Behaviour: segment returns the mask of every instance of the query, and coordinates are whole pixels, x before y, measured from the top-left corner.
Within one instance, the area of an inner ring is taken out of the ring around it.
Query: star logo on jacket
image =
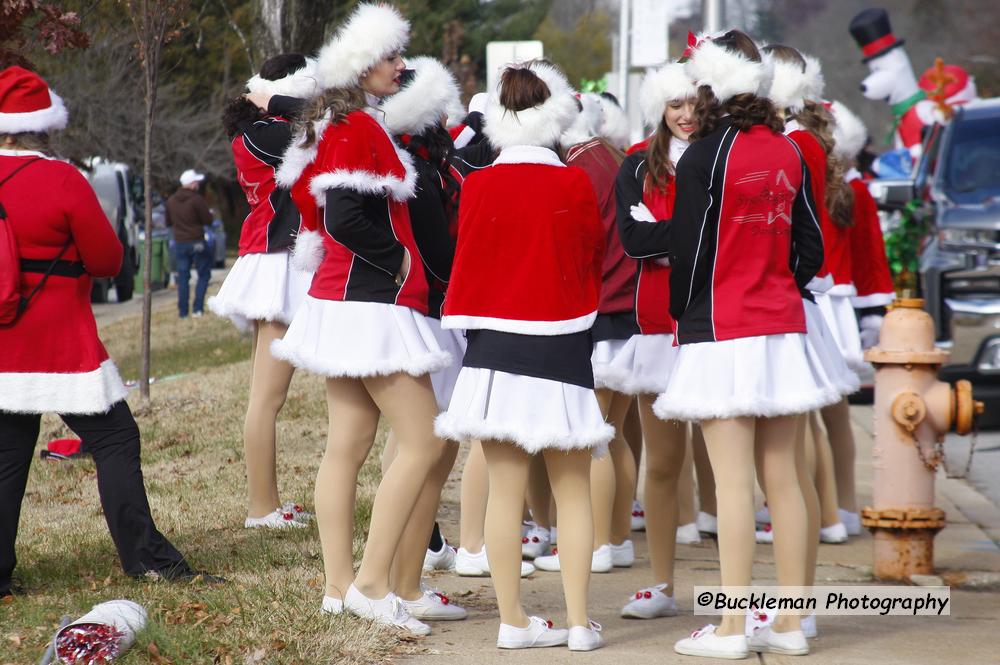
[[[243,173],[238,171],[238,181],[243,188],[249,205],[252,207],[258,204],[260,200],[257,191],[261,184],[262,183],[248,181],[245,177]]]
[[[784,169],[779,169],[775,181],[776,194],[773,199],[775,206],[768,218],[768,225],[780,220],[791,226],[792,222],[790,215],[790,205],[794,198],[797,190],[792,185]]]

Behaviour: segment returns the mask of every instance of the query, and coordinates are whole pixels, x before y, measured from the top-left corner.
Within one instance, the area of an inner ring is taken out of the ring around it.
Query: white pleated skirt
[[[850,296],[840,296],[823,293],[815,293],[816,302],[848,366],[853,370],[857,371],[864,365],[863,354],[858,323]]]
[[[465,335],[463,330],[451,329],[443,329],[440,320],[427,316],[426,321],[431,328],[438,342],[439,346],[450,354],[454,361],[447,366],[432,373],[431,378],[436,400],[440,411],[447,410],[461,369],[461,361],[464,356],[467,344]]]
[[[836,377],[830,374],[825,360],[807,340],[805,334],[787,333],[681,345],[665,391],[657,398],[653,408],[657,416],[666,420],[700,421],[748,416],[771,417],[803,413],[835,403],[842,398]]]
[[[603,456],[614,433],[613,427],[605,422],[593,390],[576,385],[482,368],[462,367],[447,410],[436,418],[435,429],[439,436],[456,440],[479,439],[512,442],[531,454],[550,448],[568,450],[586,448],[593,449],[596,456]]]
[[[207,306],[217,315],[228,318],[243,332],[250,332],[253,321],[271,321],[290,324],[296,311],[303,301],[310,287],[313,275],[291,267],[289,251],[284,252],[247,254],[237,258],[225,279],[217,295],[208,299]]]
[[[833,334],[830,329],[817,304],[811,301],[803,299],[807,329],[807,343],[811,346],[814,353],[821,361],[826,375],[831,377],[841,395],[846,396],[855,392],[861,387],[858,375],[846,362]]]
[[[605,340],[595,343],[592,359],[596,387],[606,388],[622,393],[632,395],[650,393],[657,394],[666,390],[672,368],[677,357],[678,347],[673,345],[674,336],[670,334],[636,334],[625,340]]]
[[[382,376],[402,372],[417,376],[441,370],[457,359],[441,346],[428,317],[408,307],[382,303],[322,300],[307,295],[295,315],[284,337],[271,344],[272,355],[302,369],[328,377],[355,377]]]

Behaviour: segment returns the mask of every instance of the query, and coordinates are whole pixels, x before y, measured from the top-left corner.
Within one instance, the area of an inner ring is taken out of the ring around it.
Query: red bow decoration
[[[693,53],[706,39],[701,39],[699,40],[693,32],[689,31],[687,38],[687,45],[679,61],[683,62],[691,57]]]

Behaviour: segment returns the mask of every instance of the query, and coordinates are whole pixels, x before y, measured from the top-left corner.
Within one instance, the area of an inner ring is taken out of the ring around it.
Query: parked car
[[[96,162],[85,174],[94,190],[105,213],[116,232],[124,250],[124,256],[121,269],[115,278],[93,278],[92,294],[91,301],[100,303],[107,302],[110,289],[114,286],[117,302],[129,301],[133,297],[135,275],[138,267],[138,257],[136,249],[136,227],[138,218],[137,207],[132,196],[132,177],[128,166],[120,163],[106,162]]]
[[[935,324],[938,345],[951,350],[951,363],[941,370],[942,379],[950,381],[965,378],[973,382],[977,398],[987,402],[987,408],[980,420],[980,426],[1000,427],[1000,404],[1000,98],[982,100],[957,108],[949,124],[932,126],[925,139],[923,154],[912,180],[872,181],[871,192],[885,209],[898,209],[912,201],[917,201],[916,213],[928,221],[930,232],[920,254],[920,290]]]

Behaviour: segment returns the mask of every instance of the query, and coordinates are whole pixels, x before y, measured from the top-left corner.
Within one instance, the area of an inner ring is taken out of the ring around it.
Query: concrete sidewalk
[[[1000,546],[1000,509],[962,480],[946,479],[942,473],[938,479],[936,505],[946,511],[949,524],[936,538],[935,564],[946,583],[952,585],[952,614],[944,617],[819,617],[819,638],[810,641],[812,651],[807,662],[852,665],[905,665],[955,662],[972,665],[1000,662]],[[646,621],[621,619],[618,612],[635,591],[652,583],[644,534],[633,533],[637,554],[636,566],[591,577],[591,611],[594,619],[603,624],[607,647],[587,654],[572,654],[564,648],[505,652],[494,648],[499,620],[489,579],[464,578],[449,574],[436,574],[428,581],[470,610],[470,618],[463,622],[434,624],[434,634],[418,642],[427,652],[401,659],[397,662],[487,665],[493,663],[543,664],[576,662],[622,665],[725,662],[679,656],[672,651],[674,642],[715,618],[691,615],[693,585],[719,585],[718,552],[714,539],[692,546],[679,545],[676,564],[677,598],[681,613],[678,617]],[[817,584],[871,584],[872,537],[866,532],[842,545],[820,545]],[[564,623],[564,609],[559,574],[537,572],[521,586],[527,610]],[[862,506],[869,500],[871,483],[872,412],[870,407],[851,407],[858,450],[858,489]],[[455,542],[458,535],[458,473],[447,485],[442,513],[444,532]],[[758,545],[754,581],[774,585],[775,575],[771,545]],[[749,659],[765,663],[806,662],[794,657],[751,654]]]

